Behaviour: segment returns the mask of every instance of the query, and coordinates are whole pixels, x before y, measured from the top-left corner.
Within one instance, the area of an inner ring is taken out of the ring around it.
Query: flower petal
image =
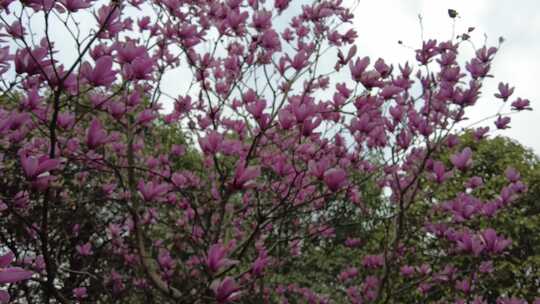
[[[0,304],[5,304],[9,303],[10,299],[10,297],[9,293],[3,290],[0,290]]]
[[[1,256],[0,257],[0,268],[4,268],[11,264],[13,262],[14,258],[14,255],[11,251]]]
[[[11,268],[6,268],[1,270],[0,273],[0,284],[12,283],[20,281],[29,279],[33,274],[33,272],[25,270],[21,268],[17,267],[9,267]]]

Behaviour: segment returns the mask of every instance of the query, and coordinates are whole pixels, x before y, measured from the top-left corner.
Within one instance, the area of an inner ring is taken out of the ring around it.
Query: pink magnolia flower
[[[108,142],[107,134],[106,130],[104,130],[100,121],[96,118],[94,118],[90,124],[90,125],[87,131],[86,142],[89,147],[89,148],[93,149],[98,147]]]
[[[158,256],[158,261],[160,266],[164,269],[169,271],[174,269],[173,268],[176,266],[176,263],[172,256],[171,256],[169,251],[162,249],[164,250],[160,250],[160,252]]]
[[[74,288],[72,292],[73,292],[74,299],[75,298],[80,300],[85,298],[88,297],[87,290],[85,287],[77,287],[79,288]]]
[[[308,137],[312,135],[314,130],[321,124],[322,120],[322,118],[320,117],[315,117],[308,119],[304,120],[303,124],[302,125],[302,135]]]
[[[472,154],[472,150],[468,147],[465,148],[465,149],[460,152],[455,154],[450,157],[451,163],[458,169],[462,171],[463,171],[468,168],[472,164],[472,160],[471,158]]]
[[[172,174],[171,180],[174,185],[175,186],[181,188],[186,187],[188,183],[188,178],[183,174],[175,172],[175,173]]]
[[[77,252],[82,256],[91,256],[93,253],[92,248],[92,244],[90,243],[86,243],[82,245],[77,245],[76,248]]]
[[[72,127],[75,122],[75,114],[71,113],[70,113],[63,112],[59,113],[57,122],[59,127],[64,129],[68,129]]]
[[[280,13],[286,9],[288,7],[291,0],[275,0],[274,2],[274,6]]]
[[[237,166],[235,171],[235,175],[233,185],[235,188],[240,189],[249,186],[253,181],[256,178],[260,175],[260,167],[256,166],[252,166],[246,167],[242,161]]]
[[[262,116],[264,110],[266,107],[266,101],[264,100],[259,100],[249,104],[246,106],[246,110],[256,118],[258,118]]]
[[[457,281],[455,286],[457,290],[459,290],[466,294],[468,294],[471,290],[471,282],[467,279],[463,279],[465,280],[461,280]]]
[[[513,183],[518,182],[520,179],[520,173],[514,168],[510,167],[505,170],[505,176],[508,180],[509,181]]]
[[[408,278],[414,275],[415,271],[415,268],[413,266],[405,265],[400,268],[400,274],[405,277]]]
[[[479,213],[482,208],[481,202],[476,198],[470,195],[460,193],[455,199],[442,205],[444,208],[452,213],[454,221],[459,222],[463,222],[471,218],[476,214]]]
[[[375,70],[370,70],[361,74],[360,79],[361,84],[368,89],[370,89],[376,87],[381,87],[385,84],[381,81],[381,77],[380,73]]]
[[[474,176],[470,178],[465,184],[466,187],[471,189],[475,189],[482,186],[483,184],[484,183],[482,178],[477,176]]]
[[[330,165],[330,161],[326,158],[324,158],[318,161],[312,160],[311,159],[308,163],[308,172],[318,179],[323,179],[324,175],[329,168]]]
[[[97,86],[109,86],[115,81],[116,77],[116,71],[112,70],[113,61],[111,56],[103,56],[97,59],[93,68],[91,67],[90,63],[86,62],[82,64],[81,69],[81,73],[84,78],[91,84]]]
[[[379,289],[380,285],[380,280],[377,276],[371,275],[367,277],[366,277],[363,283],[363,291],[365,298],[369,301],[374,301],[377,295],[377,290]]]
[[[488,228],[484,230],[481,233],[483,241],[485,245],[485,249],[488,251],[496,254],[501,252],[512,243],[511,240],[505,239],[497,235],[496,231],[492,228]]]
[[[476,256],[479,256],[482,251],[483,251],[485,247],[482,241],[475,235],[471,235],[471,233],[467,231],[462,231],[458,236],[456,242],[457,240],[457,247],[462,251],[472,253]]]
[[[528,105],[530,105],[530,101],[527,99],[517,98],[511,105],[513,110],[517,111],[528,110],[532,110],[532,108]]]
[[[10,54],[10,50],[8,46],[4,47],[1,47],[0,50],[0,75],[8,71],[9,70],[10,62],[13,58],[14,57]]]
[[[482,139],[485,138],[487,133],[489,132],[490,128],[488,127],[480,127],[474,130],[474,136],[477,141]]]
[[[89,8],[92,4],[93,0],[61,0],[62,5],[70,12],[74,13],[82,9]]]
[[[479,271],[482,273],[492,273],[494,269],[493,266],[493,262],[491,261],[485,261],[481,263],[479,267]]]
[[[167,184],[159,184],[152,181],[146,183],[142,180],[140,180],[137,187],[142,196],[144,200],[149,202],[150,201],[159,200],[170,190],[170,186]]]
[[[304,50],[300,50],[294,57],[291,61],[291,67],[297,71],[299,71],[306,67],[309,63],[308,58],[309,60],[309,56],[308,53]]]
[[[344,243],[346,247],[354,248],[358,247],[362,244],[362,240],[361,240],[357,238],[347,238]]]
[[[514,87],[510,87],[508,83],[505,83],[507,84],[501,82],[498,86],[499,93],[495,93],[494,96],[498,98],[504,100],[502,101],[507,101],[509,97],[513,94],[514,90]]]
[[[24,28],[19,21],[16,21],[11,24],[12,25],[6,26],[6,30],[8,34],[9,34],[14,38],[23,38],[26,33],[25,32]]]
[[[239,298],[240,294],[240,287],[232,277],[226,277],[222,280],[217,280],[212,283],[210,287],[213,291],[215,295],[216,301],[220,304],[229,303],[234,301]]]
[[[344,65],[350,62],[351,59],[356,55],[357,49],[356,45],[353,45],[349,50],[346,57],[340,49],[338,52],[338,57],[339,61],[338,64],[341,65],[336,68],[340,69],[342,64],[343,65]],[[333,32],[336,33],[337,35],[337,32]]]
[[[95,17],[100,26],[104,29],[99,36],[101,38],[106,38],[114,36],[118,33],[123,29],[123,25],[120,16],[121,12],[120,8],[114,5],[104,5],[98,9],[97,14],[95,14]]]
[[[264,31],[262,35],[260,37],[260,45],[265,49],[269,51],[277,51],[281,50],[281,42],[278,34],[275,30],[271,29],[267,29],[269,30]]]
[[[237,261],[226,258],[227,253],[225,247],[221,244],[213,244],[209,249],[207,255],[206,264],[211,272],[214,273],[220,270],[221,268],[226,267],[233,265],[237,263]]]
[[[15,65],[15,70],[17,74],[21,74],[26,73],[30,75],[34,75],[40,73],[45,68],[51,64],[51,61],[47,58],[48,50],[44,47],[40,47],[33,50],[29,51],[25,48],[17,50],[14,61]]]
[[[433,164],[433,173],[435,182],[439,183],[439,184],[443,183],[446,179],[452,176],[452,172],[450,171],[446,171],[446,169],[443,163],[439,161],[435,161]]]
[[[13,0],[0,0],[0,7],[1,9],[6,11],[6,13],[10,13],[9,9],[9,5],[13,2],[15,1]]]
[[[490,69],[490,65],[486,64],[475,58],[470,61],[470,62],[466,64],[466,69],[470,72],[471,76],[473,79],[482,78],[487,76]]]
[[[115,49],[117,52],[117,57],[118,61],[122,64],[128,63],[132,63],[136,58],[148,57],[147,49],[143,46],[137,46],[134,41],[128,41],[124,43],[118,43],[115,45]]]
[[[222,144],[223,138],[221,134],[216,131],[211,131],[204,137],[199,139],[199,144],[202,150],[207,154],[214,154],[218,152]]]
[[[269,11],[263,10],[259,10],[261,11],[256,11],[253,15],[253,27],[258,30],[261,31],[268,29],[272,26],[272,13]]]
[[[374,66],[375,70],[381,74],[381,77],[385,78],[390,75],[393,69],[393,66],[385,63],[384,59],[380,58],[378,58],[375,63]]]
[[[500,297],[502,298],[498,298],[496,304],[527,304],[527,302],[526,300],[514,297],[508,298],[510,297]]]
[[[362,265],[367,268],[374,269],[382,267],[384,264],[384,257],[381,255],[368,255],[364,257],[362,261]]]
[[[347,175],[345,171],[343,169],[339,168],[332,168],[325,172],[323,179],[326,184],[330,190],[335,192],[336,191],[343,187],[347,181]]]
[[[495,125],[497,128],[498,129],[506,129],[510,127],[508,126],[511,121],[511,118],[507,116],[498,116],[497,120],[495,121]]]
[[[397,86],[391,85],[389,85],[384,87],[380,93],[380,97],[381,96],[386,100],[391,99],[396,95],[402,92],[403,90],[403,89]]]
[[[256,276],[262,276],[264,273],[265,268],[266,268],[270,261],[270,258],[269,258],[266,250],[262,250],[256,260],[252,263],[251,268],[251,273]]]
[[[152,75],[151,75],[154,70],[155,62],[152,58],[146,57],[136,57],[132,63],[125,64],[123,68],[123,73],[126,79],[135,80],[147,80],[151,79]]]
[[[345,282],[357,276],[359,272],[357,268],[355,267],[348,267],[339,274],[339,279],[344,282]]]
[[[5,284],[14,283],[25,280],[32,278],[33,272],[25,270],[21,268],[17,267],[8,267],[14,260],[15,257],[12,251],[0,256],[0,284]],[[9,295],[6,291],[0,290],[0,303],[8,303],[10,299]]]
[[[31,7],[33,10],[37,12],[43,10],[48,10],[52,9],[56,1],[52,0],[27,0],[25,1],[24,2],[25,6]]]
[[[146,109],[137,115],[136,122],[137,123],[143,125],[147,124],[147,123],[151,122],[156,118],[156,114],[150,109]]]
[[[357,58],[356,61],[352,62],[352,60],[349,64],[349,66],[351,73],[352,76],[355,81],[360,82],[362,75],[367,67],[369,65],[370,61],[369,57],[365,57],[361,58]]]
[[[7,118],[0,122],[0,132],[5,132],[11,130],[18,130],[29,123],[31,117],[27,114],[29,113],[22,112],[24,113],[11,112]]]
[[[363,304],[364,302],[361,295],[359,291],[356,287],[352,286],[347,289],[347,294],[348,298],[351,303],[352,304]]]
[[[281,127],[286,130],[290,129],[296,122],[295,116],[288,110],[284,109],[281,109],[278,114],[278,119]]]
[[[34,179],[47,172],[51,171],[55,169],[60,165],[60,161],[56,159],[51,159],[46,156],[42,156],[40,157],[21,155],[21,164],[26,175],[30,179]]]

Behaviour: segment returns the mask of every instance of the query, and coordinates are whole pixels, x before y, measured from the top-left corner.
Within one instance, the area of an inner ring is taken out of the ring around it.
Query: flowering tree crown
[[[448,301],[485,303],[492,293],[483,280],[495,271],[497,262],[513,242],[489,223],[490,219],[513,209],[516,198],[527,189],[516,170],[506,170],[507,182],[485,199],[479,196],[483,187],[479,176],[461,183],[450,197],[437,189],[460,180],[476,160],[470,147],[459,149],[458,127],[466,118],[466,109],[476,105],[498,47],[482,46],[462,65],[458,55],[468,36],[450,41],[426,40],[415,52],[416,62],[394,66],[381,59],[365,58],[355,44],[356,32],[350,26],[353,16],[340,0],[319,0],[300,6],[289,0],[233,0],[221,1],[155,0],[151,1],[31,0],[18,2],[1,0],[0,97],[1,242],[24,268],[0,269],[0,284],[32,278],[9,289],[12,297],[39,303],[168,301],[172,303],[336,302],[367,303]],[[322,287],[291,281],[290,277],[306,257],[329,246],[349,257]],[[530,109],[528,99],[511,100],[514,88],[502,83],[494,97],[513,112]],[[493,128],[506,129],[511,119],[501,111],[493,117]],[[164,81],[172,76],[180,91],[176,96],[166,92]],[[490,131],[487,126],[471,130],[479,141]],[[499,303],[518,303],[522,300],[499,296]],[[76,55],[64,57],[66,39]],[[161,111],[165,102],[174,106],[168,111]],[[442,157],[442,151],[451,151],[450,159]],[[347,222],[336,220],[347,213]]]

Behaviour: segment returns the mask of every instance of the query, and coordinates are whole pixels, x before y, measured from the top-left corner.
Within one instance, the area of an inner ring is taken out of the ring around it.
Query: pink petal
[[[11,268],[6,268],[1,270],[0,273],[0,284],[12,283],[24,280],[26,280],[32,277],[33,273],[30,271],[28,271],[18,267],[9,267]]]
[[[1,256],[0,257],[0,268],[4,268],[11,264],[14,260],[14,254],[11,252],[9,252]]]
[[[0,304],[5,304],[9,303],[10,299],[9,293],[5,291],[1,290],[0,291]]]

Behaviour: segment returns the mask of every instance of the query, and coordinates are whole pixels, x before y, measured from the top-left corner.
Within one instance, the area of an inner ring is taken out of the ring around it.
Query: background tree
[[[492,266],[496,275],[492,275],[484,281],[485,298],[495,302],[497,297],[507,294],[532,300],[537,296],[540,289],[538,257],[540,241],[538,237],[539,217],[540,206],[538,201],[540,180],[540,164],[538,156],[531,150],[508,138],[500,136],[485,140],[477,140],[472,132],[459,137],[459,147],[469,147],[474,151],[475,159],[469,171],[461,176],[462,181],[477,179],[484,185],[475,190],[477,197],[487,199],[503,185],[514,169],[521,175],[521,179],[527,188],[526,193],[522,195],[513,203],[517,207],[501,216],[491,216],[484,225],[491,225],[505,232],[512,240],[512,245],[506,255],[500,257],[494,260]],[[444,189],[450,198],[455,190],[453,185],[447,184],[448,188]],[[500,173],[506,171],[506,175]],[[447,153],[446,157],[451,157]]]

